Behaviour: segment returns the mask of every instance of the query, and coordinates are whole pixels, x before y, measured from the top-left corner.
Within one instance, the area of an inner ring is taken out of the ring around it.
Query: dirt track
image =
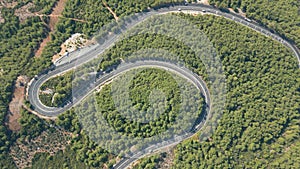
[[[18,121],[21,116],[20,111],[21,110],[24,99],[25,93],[25,86],[28,81],[27,77],[23,76],[19,76],[16,81],[15,87],[14,89],[13,98],[12,100],[9,104],[9,113],[7,116],[7,122],[6,122],[10,130],[15,131],[17,131],[21,129],[21,127]]]
[[[47,43],[51,41],[50,35],[54,30],[55,26],[57,23],[59,19],[58,17],[50,17],[50,20],[48,26],[50,28],[50,32],[46,38],[44,39],[40,45],[39,49],[36,51],[35,56],[36,57],[40,57],[44,48],[47,44]],[[56,4],[52,11],[53,12],[49,15],[61,15],[62,11],[63,12],[65,4],[67,0],[59,0]],[[45,15],[34,14],[40,16],[40,18]]]
[[[118,17],[114,11],[108,6],[106,2],[102,1],[104,5],[114,17],[117,22],[119,18]]]

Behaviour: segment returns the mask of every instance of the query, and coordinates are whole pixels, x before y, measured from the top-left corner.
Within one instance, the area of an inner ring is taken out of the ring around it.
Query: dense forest
[[[168,129],[173,123],[179,110],[180,102],[180,90],[176,82],[171,75],[160,69],[145,69],[137,74],[132,81],[129,87],[129,98],[132,102],[131,106],[134,108],[132,111],[130,107],[119,108],[124,104],[115,105],[116,104],[111,96],[112,90],[110,85],[105,86],[96,97],[99,108],[98,110],[109,124],[114,127],[116,131],[126,133],[135,137],[150,137]],[[141,113],[138,119],[142,121],[151,121],[151,124],[147,123],[140,123],[137,121],[127,121],[135,117],[137,113]],[[122,116],[120,112],[116,110],[120,109],[127,112],[123,112],[127,115],[128,120]],[[163,92],[159,94],[165,97],[159,97],[154,93],[151,92]],[[154,100],[154,105],[149,101],[151,94]],[[118,105],[118,109],[114,107]],[[113,92],[122,93],[118,91]]]
[[[164,157],[166,157],[166,153],[160,153],[162,154],[157,154],[152,156],[141,159],[137,165],[133,166],[133,169],[153,169],[162,167],[160,165],[160,164],[163,160]]]
[[[79,160],[76,159],[76,155],[75,151],[71,150],[71,149],[69,146],[63,153],[62,151],[58,152],[55,156],[50,156],[49,154],[45,153],[41,153],[37,154],[33,160],[33,163],[31,169],[50,168],[63,168],[82,169],[92,169],[94,168],[87,165],[86,165]],[[55,161],[55,163],[52,162]]]
[[[298,71],[296,59],[288,49],[274,41],[240,25],[228,20],[212,16],[202,16],[192,17],[184,15],[181,17],[189,19],[193,22],[198,25],[201,30],[205,32],[212,41],[217,50],[225,69],[228,90],[226,110],[223,117],[220,122],[216,132],[207,142],[201,143],[196,140],[189,140],[179,145],[176,151],[174,168],[198,166],[206,167],[210,166],[221,167],[225,167],[256,166],[261,167],[270,165],[275,166],[281,165],[274,160],[279,159],[285,159],[290,155],[294,154],[293,151],[285,153],[285,149],[291,146],[297,148],[297,146],[292,146],[293,142],[298,142],[299,136],[299,108],[296,103],[299,98],[299,79],[296,78]],[[137,50],[141,47],[146,47],[165,46],[166,50],[175,51],[179,52],[179,55],[187,50],[175,50],[170,44],[175,43],[157,35],[151,36],[147,35],[138,35],[127,40],[127,43],[122,42],[113,47],[110,52],[121,51],[128,48]],[[143,39],[149,43],[144,44],[139,40],[140,45],[135,43],[139,39]],[[110,58],[118,57],[118,53],[112,53]],[[200,67],[197,73],[206,73]],[[123,56],[129,56],[130,50],[127,54],[122,52]],[[194,57],[190,54],[186,61]],[[221,25],[230,25],[225,28]],[[298,165],[290,162],[289,165]],[[182,49],[186,49],[183,45]],[[284,88],[289,90],[282,90]]]
[[[228,89],[226,109],[215,134],[207,141],[203,143],[196,140],[189,140],[181,144],[176,148],[176,152],[174,168],[211,167],[249,168],[254,167],[293,168],[299,168],[299,161],[298,156],[300,148],[299,143],[299,89],[299,70],[294,56],[283,46],[242,26],[224,19],[211,16],[200,16],[194,17],[182,16],[197,24],[202,31],[206,33],[215,46],[225,68]],[[13,9],[1,8],[1,14],[6,21],[0,25],[0,118],[3,124],[8,110],[8,104],[12,97],[13,83],[18,75],[27,75],[32,77],[51,65],[52,55],[59,52],[61,43],[73,33],[82,32],[90,36],[99,30],[105,23],[109,22],[114,18],[100,1],[91,0],[83,1],[67,1],[63,15],[51,36],[51,42],[46,45],[41,58],[33,58],[34,54],[42,40],[47,36],[49,29],[38,17],[31,17],[21,24],[18,17],[14,15],[14,10],[28,2],[32,2],[37,6],[30,11],[39,11],[43,8],[43,13],[49,13],[55,1],[26,0]],[[77,118],[72,109],[59,117],[56,123],[67,130],[79,135],[72,142],[68,151],[58,153],[55,157],[50,157],[46,154],[38,154],[32,168],[40,168],[38,159],[46,161],[45,167],[54,165],[58,167],[89,166],[98,168],[108,163],[110,167],[115,162],[110,155],[98,146],[83,133]],[[241,8],[249,17],[259,21],[283,35],[296,42],[299,48],[299,1],[262,1],[252,2],[244,0],[240,1],[211,1],[211,3],[221,7]],[[9,146],[18,137],[25,137],[30,134],[37,135],[46,127],[33,115],[23,112],[22,129],[19,136],[7,130],[4,124],[0,126],[0,168],[13,168],[14,164],[7,154]],[[132,1],[119,1],[115,3],[108,0],[107,4],[120,16],[124,16],[132,12],[144,10],[149,6],[155,6],[159,1],[144,1],[146,4],[140,3],[137,10]],[[142,168],[147,165],[154,167],[157,160],[155,156],[154,158],[141,163]],[[162,38],[154,35],[152,40],[159,39],[152,44],[159,46]],[[183,55],[192,56],[187,48],[182,47]],[[71,17],[87,20],[87,22],[80,22],[67,19]],[[205,70],[200,68],[196,72],[205,77]],[[69,162],[76,158],[78,164]],[[132,37],[140,40],[145,38],[138,37]],[[99,8],[92,8],[98,3]],[[118,50],[122,47],[113,47]]]
[[[48,157],[48,163],[51,167],[51,163],[58,162],[57,165],[63,167],[65,164],[69,167],[73,165],[71,161],[64,161],[55,157],[59,156],[62,158],[70,159],[74,159],[74,162],[77,162],[77,164],[82,166],[86,166],[86,168],[101,168],[104,166],[112,167],[116,163],[115,159],[116,155],[108,152],[91,139],[88,136],[82,127],[82,123],[80,123],[79,118],[73,108],[65,113],[60,115],[56,121],[55,124],[61,127],[65,130],[73,133],[75,137],[72,138],[71,142],[69,147],[67,147],[67,151],[74,153],[74,156],[70,156],[67,152],[64,152],[54,156],[53,158],[49,159]]]
[[[247,17],[251,18],[260,23],[274,30],[283,36],[295,42],[299,49],[300,45],[300,8],[299,10],[300,5],[300,1],[290,0],[279,0],[275,1],[265,0],[254,1],[250,0],[209,0],[210,4],[222,8],[233,8],[236,12],[239,7],[245,14],[246,12]]]
[[[48,93],[42,92],[39,96],[40,99],[43,104],[50,107],[57,107],[62,106],[65,102],[66,99],[71,99],[72,91],[72,77],[74,72],[73,71],[69,71],[71,72],[68,72],[62,76],[58,76],[53,78],[49,80],[41,86],[40,90],[45,91],[49,91]]]
[[[237,168],[268,167],[297,168],[299,161],[294,155],[299,149],[298,145],[299,139],[299,109],[299,79],[297,75],[299,71],[295,57],[290,51],[280,44],[253,31],[230,21],[212,16],[198,16],[196,17],[182,16],[189,19],[200,27],[208,36],[212,41],[218,52],[224,66],[227,79],[227,85],[228,89],[226,109],[217,129],[215,133],[205,142],[200,142],[197,140],[189,140],[177,145],[173,168]],[[280,161],[290,159],[288,163],[280,163]],[[226,28],[222,25],[227,25]]]
[[[10,132],[3,124],[8,110],[8,104],[12,97],[13,85],[18,75],[25,75],[32,77],[37,74],[38,74],[51,65],[52,56],[60,51],[60,45],[75,32],[83,32],[87,35],[91,35],[102,27],[105,23],[109,22],[113,18],[107,9],[99,10],[99,8],[93,8],[94,5],[102,1],[91,0],[85,1],[68,1],[64,10],[63,16],[55,27],[55,31],[51,35],[51,40],[43,50],[42,57],[38,58],[33,57],[41,42],[49,34],[49,29],[45,23],[49,21],[49,17],[44,16],[43,21],[37,16],[33,16],[26,19],[25,22],[20,22],[19,18],[14,14],[16,10],[29,3],[33,3],[33,7],[29,8],[29,12],[37,12],[41,14],[50,14],[54,5],[56,4],[57,0],[17,0],[17,5],[12,8],[1,7],[1,16],[4,20],[4,23],[0,23],[0,106],[0,117],[2,125],[0,127],[0,155],[1,159],[0,168],[12,168],[13,164],[7,153],[10,146],[14,140],[15,134]],[[69,19],[68,10],[71,15],[78,14],[78,19],[83,18],[87,23],[77,23],[80,22]],[[132,3],[125,3],[122,7],[131,11],[135,8]],[[153,5],[168,2],[166,1],[152,1],[150,2],[145,2],[145,4],[151,3]],[[142,5],[139,10],[143,10],[148,5]],[[96,15],[90,15],[90,13],[94,13]],[[99,6],[103,6],[102,2]],[[13,2],[9,0],[6,2]],[[85,12],[78,12],[83,10]]]
[[[94,95],[91,95],[74,108],[81,124],[89,137],[101,146],[113,153],[121,156],[125,154],[132,153],[131,146],[135,146],[134,151],[140,151],[147,147],[148,143],[155,143],[164,140],[172,139],[176,135],[180,136],[192,129],[193,124],[202,111],[201,110],[203,104],[200,93],[191,83],[187,83],[186,80],[175,74],[172,76],[164,70],[156,69],[146,69],[138,70],[132,70],[115,78],[111,83],[101,87],[101,90]],[[128,81],[128,74],[134,73],[133,79]]]
[[[8,104],[11,99],[12,95],[14,81],[18,75],[27,75],[32,76],[39,73],[45,68],[47,68],[50,64],[46,58],[33,59],[34,53],[42,39],[46,37],[49,30],[45,25],[40,19],[39,17],[33,17],[29,18],[24,22],[20,22],[18,17],[13,14],[16,8],[21,7],[17,5],[14,9],[2,8],[1,10],[1,14],[5,21],[5,22],[0,24],[0,114],[1,124],[4,124],[4,120],[8,110]],[[7,152],[12,140],[11,133],[7,130],[5,126],[1,125],[0,128],[0,155],[1,159],[0,168],[4,168],[11,165],[11,163],[4,159],[8,159]],[[38,1],[34,1],[35,5],[39,5],[41,8],[45,9],[49,6],[53,6],[53,1],[43,1],[43,3]],[[39,10],[34,8],[31,10]]]

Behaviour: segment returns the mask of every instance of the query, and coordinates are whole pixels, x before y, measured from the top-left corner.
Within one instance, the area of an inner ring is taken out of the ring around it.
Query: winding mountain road
[[[152,60],[144,61],[139,61],[132,63],[127,63],[119,67],[115,70],[107,74],[105,74],[94,81],[91,81],[93,85],[86,86],[86,90],[81,90],[76,93],[76,99],[70,104],[68,104],[64,107],[48,107],[41,103],[39,99],[39,89],[41,85],[51,78],[70,70],[97,57],[107,49],[114,45],[119,39],[119,35],[113,34],[103,44],[99,44],[76,51],[60,59],[55,63],[56,67],[52,70],[38,76],[33,79],[30,84],[27,91],[28,93],[28,99],[33,107],[34,110],[45,116],[53,117],[58,115],[69,109],[73,106],[78,103],[84,98],[96,87],[103,84],[109,80],[131,69],[141,67],[158,67],[170,70],[189,80],[197,87],[201,90],[205,97],[205,101],[208,106],[206,113],[209,113],[210,105],[209,91],[201,78],[188,70],[174,64]],[[298,48],[294,44],[254,22],[250,20],[235,14],[223,12],[210,6],[202,5],[197,5],[193,5],[183,6],[184,5],[166,7],[146,12],[141,15],[134,21],[129,24],[126,28],[130,28],[143,21],[149,17],[154,15],[175,12],[198,12],[217,15],[234,21],[239,23],[273,39],[279,42],[291,50],[294,54],[298,61],[298,65],[300,68],[300,53]],[[194,133],[187,133],[187,134],[176,139],[167,141],[159,145],[154,145],[147,149],[147,151],[137,153],[130,158],[124,158],[113,167],[117,169],[126,168],[134,161],[154,151],[159,150],[165,147],[176,144],[187,138],[191,137]],[[203,122],[204,122],[205,118],[203,119],[196,128],[196,130],[200,129]]]

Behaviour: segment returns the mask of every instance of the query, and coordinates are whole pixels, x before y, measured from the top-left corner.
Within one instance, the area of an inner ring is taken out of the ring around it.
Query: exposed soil
[[[1,11],[1,7],[0,10],[0,23],[5,23],[5,20],[2,16]]]
[[[0,69],[0,76],[4,76],[3,75],[4,70],[2,69]]]
[[[167,169],[171,168],[174,162],[173,163],[175,155],[174,150],[173,148],[172,150],[170,150],[166,152],[166,156],[163,160],[159,165],[159,168]]]
[[[228,10],[232,13],[234,13],[241,16],[246,17],[246,15],[239,7],[238,9],[238,13],[235,12],[233,8],[228,8]]]
[[[17,1],[7,2],[7,0],[0,0],[0,9],[2,5],[3,7],[7,8],[13,8],[19,3]]]
[[[199,0],[197,1],[203,4],[208,5],[209,5],[209,1],[207,0]]]
[[[43,40],[35,54],[35,57],[40,57],[44,48],[47,44],[47,43],[51,41],[50,35],[54,30],[55,26],[57,23],[59,19],[58,16],[62,13],[65,6],[65,4],[67,0],[59,0],[56,4],[52,11],[51,16],[53,15],[56,17],[50,17],[49,23],[48,26],[50,28],[50,32],[46,38],[44,39]],[[40,14],[39,16],[41,17]],[[38,15],[37,13],[36,15]]]
[[[13,2],[9,3],[4,0],[0,0],[0,23],[4,23],[5,21],[6,20],[2,17],[1,10],[3,7],[8,8],[13,8],[16,4],[17,6],[17,2]]]
[[[31,3],[29,3],[25,5],[20,8],[16,9],[14,14],[19,17],[19,19],[21,23],[25,21],[28,17],[31,17],[35,15],[33,13],[28,10],[33,7],[34,7],[34,4],[30,2]]]
[[[82,47],[91,45],[95,44],[95,41],[93,40],[89,40],[85,38],[83,34],[75,33],[61,45],[61,51],[53,56],[52,58],[52,62],[56,61],[57,59],[66,54],[66,52],[71,52],[77,50],[77,49]]]
[[[18,131],[22,128],[21,127],[18,121],[21,116],[20,111],[24,100],[25,92],[25,86],[28,82],[29,79],[25,76],[19,76],[16,81],[12,100],[9,104],[9,112],[7,116],[7,124],[9,129],[13,131]]]
[[[246,13],[244,13],[239,7],[238,9],[239,13],[237,14],[241,14],[239,15],[246,17]]]
[[[117,22],[119,18],[118,17],[114,11],[108,6],[106,2],[102,1],[104,5],[114,17]]]
[[[53,9],[51,14],[49,15],[61,15],[62,11],[63,12],[65,5],[67,1],[68,0],[58,0],[58,1]],[[50,17],[49,26],[51,31],[53,31],[57,22],[58,22],[58,17]]]
[[[61,46],[61,51],[53,56],[52,58],[52,62],[53,62],[62,56],[65,52],[66,50],[67,52],[67,49],[65,45],[63,43]]]
[[[36,57],[40,57],[44,48],[49,41],[50,43],[51,37],[50,39],[50,34],[44,39],[43,39],[42,43],[40,45],[38,50],[36,51],[35,56]]]

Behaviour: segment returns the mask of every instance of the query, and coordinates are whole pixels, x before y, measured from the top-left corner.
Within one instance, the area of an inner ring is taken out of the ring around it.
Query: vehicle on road
[[[38,92],[39,88],[42,84],[44,82],[49,78],[55,74],[53,73],[41,76],[35,76],[35,81],[30,85],[29,90],[29,99],[34,109],[40,113],[50,117],[52,116],[56,116],[61,113],[70,108],[71,108],[74,103],[69,103],[65,108],[57,109],[50,107],[46,107],[39,102],[38,97]],[[246,18],[239,17],[235,16],[238,22],[248,27],[256,30],[261,33],[265,33],[277,41],[280,41],[275,37],[277,37],[273,30],[268,30],[258,25],[250,19]],[[178,10],[178,11],[190,9],[188,10],[194,10],[200,12],[202,11],[203,13],[208,11],[232,20],[232,16],[236,15],[225,13],[215,9],[209,8],[197,7],[192,5],[186,7],[181,5],[180,8],[176,7],[168,9],[171,12]],[[79,63],[84,63],[93,58],[103,51],[103,49],[108,47],[108,46],[113,43],[115,39],[112,38],[110,44],[106,45],[102,48],[98,48],[85,53],[85,56],[77,59]],[[57,74],[69,70],[77,64],[74,63],[75,59],[70,62],[62,65],[55,68]],[[292,49],[298,59],[299,63],[299,68],[300,66],[299,51],[296,46],[294,46],[287,41],[285,39],[283,42],[287,47]],[[132,159],[122,159],[119,163],[115,165],[116,168],[129,166],[134,160]],[[203,123],[199,123],[192,131],[190,131],[191,135],[197,132],[201,127]],[[77,97],[76,102],[78,102],[84,97]],[[206,116],[204,116],[203,121],[206,121]],[[179,138],[180,141],[187,137],[182,137],[184,138]],[[247,21],[249,23],[241,22],[243,20]],[[100,83],[94,84],[96,85],[102,83],[102,81],[98,81]],[[168,142],[167,140],[168,144],[174,143],[172,141]],[[138,155],[134,157],[137,158],[142,156]],[[160,12],[165,14],[166,10]],[[110,73],[102,72],[106,75]],[[103,82],[105,82],[104,78]],[[209,105],[210,103],[206,104]],[[180,70],[182,69],[177,69]]]
[[[246,20],[248,22],[252,22],[252,20],[247,18],[244,18],[244,20]]]

